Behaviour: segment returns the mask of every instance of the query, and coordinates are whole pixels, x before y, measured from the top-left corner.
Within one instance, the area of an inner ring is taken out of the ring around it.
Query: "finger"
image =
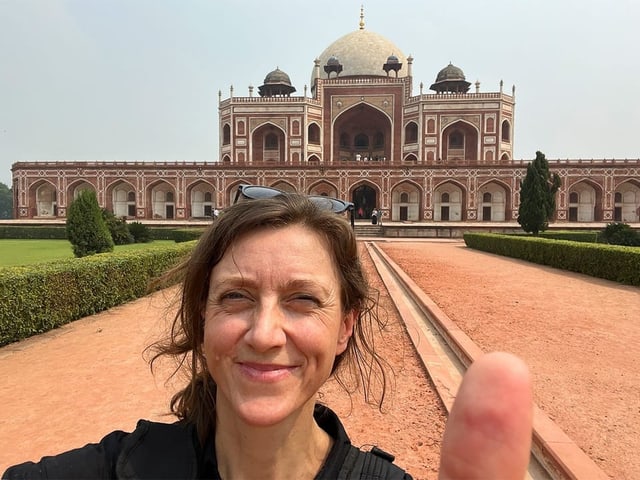
[[[508,353],[496,352],[484,355],[470,366],[463,379],[446,426],[442,444],[439,479],[443,480],[454,479],[491,479],[522,480],[525,475],[530,455],[533,411],[531,378],[527,367],[522,360]]]

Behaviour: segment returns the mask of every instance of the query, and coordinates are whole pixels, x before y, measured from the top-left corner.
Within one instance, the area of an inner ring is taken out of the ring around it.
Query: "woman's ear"
[[[339,355],[345,351],[347,347],[349,340],[353,334],[354,325],[358,315],[358,313],[356,310],[352,310],[344,314],[343,321],[341,322],[339,335],[338,336],[337,348],[336,355]]]

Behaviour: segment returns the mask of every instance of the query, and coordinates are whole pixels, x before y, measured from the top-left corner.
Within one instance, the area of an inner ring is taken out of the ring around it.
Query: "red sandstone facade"
[[[245,183],[273,186],[283,190],[340,197],[355,202],[357,218],[368,218],[374,208],[383,210],[386,220],[407,222],[516,221],[519,199],[519,184],[526,172],[526,162],[513,161],[515,91],[480,92],[477,82],[472,94],[461,70],[451,64],[440,71],[431,89],[437,93],[425,94],[421,83],[418,95],[412,95],[412,57],[405,58],[390,41],[365,29],[362,20],[360,29],[337,40],[315,61],[310,95],[290,96],[295,90],[286,74],[278,69],[267,75],[258,96],[234,96],[232,89],[229,98],[219,100],[220,151],[219,162],[20,162],[13,164],[14,219],[65,218],[67,207],[80,189],[95,189],[100,206],[132,220],[184,220],[210,217],[214,209],[223,209],[232,202],[238,185]],[[557,202],[557,221],[573,222],[640,221],[640,160],[550,161],[550,168],[563,179]]]

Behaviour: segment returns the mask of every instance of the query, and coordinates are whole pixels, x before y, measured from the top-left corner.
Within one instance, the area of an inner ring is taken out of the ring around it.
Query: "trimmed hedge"
[[[67,323],[143,296],[147,294],[150,281],[173,266],[193,249],[195,242],[115,254],[107,253],[59,262],[17,267],[7,267],[0,270],[0,346],[47,331]]]
[[[475,233],[465,233],[464,238],[465,243],[468,247],[488,252],[588,275],[630,285],[640,286],[640,248],[547,239],[538,237]]]
[[[205,227],[172,228],[154,228],[150,227],[149,229],[153,238],[157,240],[173,240],[178,243],[199,239],[202,234],[206,229]]]
[[[0,239],[67,239],[66,230],[66,226],[31,226],[5,225],[0,227]]]
[[[67,239],[66,230],[66,226],[30,226],[8,225],[6,226],[0,226],[0,239]],[[206,227],[194,227],[178,228],[156,227],[146,227],[151,233],[152,239],[163,240],[172,240],[179,243],[198,239],[206,229]],[[128,222],[127,224],[130,228],[132,224],[138,222]]]
[[[593,243],[598,243],[599,231],[546,231],[544,232],[540,232],[539,236],[546,239],[565,240],[578,242]]]

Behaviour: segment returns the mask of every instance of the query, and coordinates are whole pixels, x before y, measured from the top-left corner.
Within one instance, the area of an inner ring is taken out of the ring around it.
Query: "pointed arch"
[[[222,134],[223,139],[222,144],[225,145],[229,145],[231,142],[231,128],[228,122],[223,125],[223,136]]]
[[[441,133],[442,140],[441,144],[442,154],[441,158],[447,163],[455,165],[458,164],[474,164],[478,162],[479,152],[479,143],[480,133],[477,127],[471,123],[463,119],[458,119],[445,127]]]
[[[391,187],[391,204],[390,219],[393,221],[419,221],[421,217],[420,211],[420,207],[422,203],[422,189],[420,185],[410,180],[404,180]]]
[[[308,126],[308,140],[309,144],[320,145],[321,141],[321,130],[319,125],[315,122],[311,122]]]
[[[286,133],[283,128],[271,121],[265,121],[251,131],[251,154],[252,162],[257,163],[262,162],[283,164],[285,162],[287,150],[286,145]]]
[[[510,220],[511,205],[510,207],[511,190],[509,186],[505,183],[496,179],[492,179],[481,184],[477,190],[477,198],[476,205],[478,205],[477,219],[481,221],[492,221],[496,222]]]
[[[116,216],[119,217],[136,218],[136,188],[131,182],[124,179],[119,179],[107,185],[106,191],[105,208]]]
[[[307,193],[310,195],[314,195],[327,196],[335,198],[339,198],[338,188],[330,182],[326,180],[320,180],[310,185]]]
[[[57,190],[54,184],[46,180],[39,180],[29,186],[29,203],[32,210],[32,217],[56,217],[58,213],[58,198]]]
[[[187,206],[187,216],[191,218],[211,218],[216,207],[216,192],[214,186],[208,181],[203,179],[199,179],[187,185],[186,191]]]
[[[413,144],[418,143],[418,124],[414,121],[409,121],[405,126],[404,132],[405,134],[405,144]]]
[[[603,203],[602,204],[603,194],[602,188],[599,184],[588,178],[583,178],[573,182],[572,184],[567,186],[567,190],[569,202],[568,207],[568,220],[571,222],[585,222],[602,221]]]
[[[353,184],[350,189],[350,196],[351,200],[354,204],[356,219],[367,219],[371,217],[371,213],[374,208],[380,208],[380,197],[381,193],[377,184],[367,180],[362,180]]]
[[[511,139],[511,124],[509,120],[506,119],[502,121],[501,126],[501,138],[502,142],[509,143],[510,143]]]
[[[465,216],[464,205],[466,205],[466,188],[458,182],[450,179],[446,179],[435,186],[433,191],[434,217],[434,221],[461,221],[466,219]]]
[[[146,207],[148,212],[151,212],[151,219],[171,219],[175,218],[175,209],[176,195],[175,187],[166,180],[160,179],[151,183],[146,188],[146,193],[147,203]]]
[[[381,161],[391,157],[393,148],[392,123],[390,116],[378,107],[365,102],[360,102],[347,108],[336,116],[331,125],[331,162],[344,161]],[[325,153],[325,162],[328,160]]]
[[[271,185],[269,185],[273,188],[275,188],[288,193],[297,193],[297,188],[291,183],[287,181],[283,180],[278,180]]]
[[[633,179],[627,179],[619,184],[616,188],[614,194],[614,221],[629,223],[635,223],[640,221],[640,181]]]

